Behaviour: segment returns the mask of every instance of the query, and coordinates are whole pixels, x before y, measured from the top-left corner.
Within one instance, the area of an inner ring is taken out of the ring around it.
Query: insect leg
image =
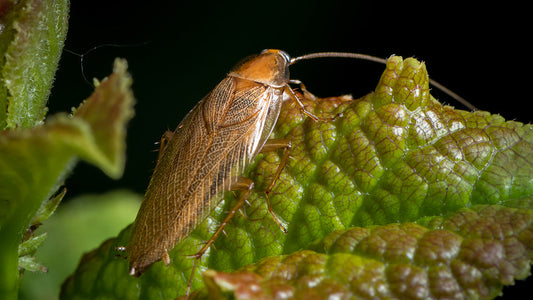
[[[234,191],[237,190],[241,191],[237,202],[234,206],[228,213],[226,217],[212,236],[197,253],[191,256],[195,259],[192,270],[187,287],[186,295],[189,295],[193,277],[199,261],[203,255],[207,250],[214,242],[223,231],[225,227],[239,210],[246,201],[254,187],[254,182],[247,178],[243,177],[239,177],[237,181],[231,185],[230,189]]]
[[[318,117],[311,113],[311,112],[307,111],[304,105],[295,93],[290,87],[290,86],[286,85],[284,90],[290,97],[293,100],[299,105],[302,112],[303,113],[315,121],[323,121],[325,122],[334,120],[341,115],[337,115],[333,117],[327,118],[322,117]],[[297,80],[293,80],[293,82],[298,82]]]
[[[266,141],[266,142],[261,151],[262,152],[277,151],[275,150],[283,149],[283,155],[271,182],[265,191],[267,202],[268,211],[276,222],[280,228],[284,233],[287,233],[287,230],[283,224],[276,215],[273,211],[270,201],[270,197],[269,196],[275,184],[279,178],[281,173],[287,162],[292,145],[290,140],[284,139],[270,139]]]
[[[243,205],[253,189],[254,185],[253,181],[247,178],[243,177],[239,177],[238,181],[232,184],[231,190],[240,190],[241,192],[237,202],[233,208],[229,211],[226,217],[220,225],[216,231],[204,246],[195,254],[193,256],[198,259],[205,253],[212,243],[216,240],[218,236],[233,217],[236,213]]]
[[[316,101],[316,96],[307,90],[306,86],[299,80],[294,79],[290,79],[289,82],[289,84],[293,84],[298,85],[300,90],[301,90],[304,95],[305,98],[308,98],[314,101],[315,99]]]
[[[294,92],[287,84],[284,90],[290,97],[293,100],[299,105],[303,113],[315,121],[325,121],[325,119],[316,116],[310,112],[306,110],[305,106],[303,104]]]

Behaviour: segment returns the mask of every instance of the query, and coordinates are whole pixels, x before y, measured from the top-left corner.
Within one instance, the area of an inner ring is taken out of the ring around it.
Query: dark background
[[[124,177],[116,181],[109,179],[100,171],[83,163],[77,166],[67,183],[69,198],[80,194],[102,192],[124,187],[143,194],[149,180],[156,157],[157,142],[165,129],[174,129],[187,112],[220,81],[238,60],[267,48],[283,49],[293,56],[320,51],[338,51],[359,52],[385,57],[395,54],[406,57],[413,56],[426,62],[430,76],[465,98],[480,109],[500,114],[507,119],[530,123],[531,60],[529,56],[531,20],[528,6],[514,6],[497,2],[476,6],[465,1],[457,3],[448,1],[444,3],[398,1],[393,3],[378,1],[243,1],[239,2],[171,1],[90,1],[74,0],[71,5],[70,26],[65,48],[80,54],[90,52],[83,56],[83,74],[79,56],[63,53],[49,104],[51,112],[68,111],[90,95],[92,88],[81,76],[101,78],[109,74],[115,57],[127,58],[134,81],[133,89],[137,100],[135,117],[128,126],[128,159]],[[322,59],[298,64],[291,69],[292,78],[301,79],[310,91],[319,96],[331,96],[350,93],[357,98],[373,90],[383,69],[383,65],[355,60]],[[433,94],[442,101],[463,108],[451,98],[433,89]]]

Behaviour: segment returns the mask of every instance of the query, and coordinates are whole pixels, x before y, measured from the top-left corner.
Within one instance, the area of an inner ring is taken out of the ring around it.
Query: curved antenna
[[[105,47],[121,48],[132,47],[138,47],[146,45],[150,43],[150,41],[146,41],[144,42],[133,44],[114,44],[112,43],[102,44],[92,47],[88,50],[83,53],[78,53],[69,49],[65,48],[63,50],[68,53],[79,57],[80,59],[80,67],[82,75],[83,80],[92,88],[94,89],[94,85],[86,76],[84,66],[84,57],[92,52]]]
[[[385,65],[387,61],[386,59],[370,55],[358,53],[338,52],[319,52],[303,55],[298,57],[292,58],[290,64],[294,64],[299,61],[304,60],[329,57],[351,58],[365,60],[380,63]],[[429,78],[429,83],[446,94],[460,103],[471,110],[477,110],[477,108],[465,99],[452,91],[433,79]]]
[[[294,58],[292,58],[290,63],[291,65],[299,61],[318,58],[333,57],[351,58],[364,60],[376,62],[380,63],[385,64],[387,60],[382,58],[370,55],[358,53],[338,52],[320,52],[314,53],[304,55]]]

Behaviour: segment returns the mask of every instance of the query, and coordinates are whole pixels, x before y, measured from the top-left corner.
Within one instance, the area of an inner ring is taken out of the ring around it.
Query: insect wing
[[[157,165],[132,231],[132,237],[129,248],[129,256],[133,273],[140,272],[167,254],[174,246],[176,241],[182,240],[203,220],[220,201],[222,192],[228,190],[232,184],[245,169],[263,145],[271,131],[279,112],[281,101],[281,90],[266,85],[231,77],[227,77],[186,116],[166,146],[160,160]]]
[[[283,101],[283,91],[273,88],[269,89],[273,89],[267,93],[270,98],[269,100],[265,99],[265,103],[268,103],[268,110],[264,111],[264,117],[260,123],[263,127],[261,129],[257,129],[257,133],[260,133],[255,137],[259,137],[257,143],[256,152],[251,159],[253,160],[258,153],[263,147],[265,143],[270,137],[273,129],[278,119]]]

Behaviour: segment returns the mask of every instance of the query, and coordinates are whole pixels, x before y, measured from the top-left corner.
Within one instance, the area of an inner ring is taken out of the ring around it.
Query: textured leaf
[[[30,128],[40,123],[45,115],[47,102],[56,68],[60,57],[68,26],[68,16],[69,0],[23,0],[16,2],[7,0],[2,3],[3,12],[7,14],[2,17],[3,24],[0,33],[0,129],[21,127]]]
[[[205,295],[205,286],[199,274],[207,268],[217,270],[206,273],[205,280],[210,291],[224,295],[228,291],[235,291],[235,296],[245,298],[238,289],[254,282],[267,296],[303,293],[315,293],[320,298],[338,293],[382,298],[407,293],[418,295],[464,295],[470,298],[491,298],[516,278],[524,278],[529,272],[531,245],[531,213],[533,145],[533,131],[530,125],[506,121],[502,117],[484,112],[467,112],[443,106],[430,96],[426,66],[415,60],[391,57],[374,93],[357,100],[343,97],[306,101],[306,105],[317,114],[342,116],[331,122],[314,122],[303,116],[296,105],[289,101],[285,103],[272,138],[290,138],[293,146],[290,158],[275,186],[270,198],[274,213],[288,225],[288,234],[283,234],[268,212],[264,190],[271,183],[282,153],[266,153],[259,156],[251,167],[248,175],[256,184],[242,215],[237,214],[199,264],[192,287],[203,291],[198,296]],[[199,250],[234,204],[235,197],[230,191],[211,216],[169,254],[173,260],[168,268],[158,261],[140,279],[128,276],[127,260],[117,257],[116,247],[127,245],[129,229],[83,258],[77,271],[63,286],[62,297],[96,298],[109,297],[134,299],[171,298],[184,294],[193,262],[188,256]],[[356,240],[335,244],[337,236],[354,234]],[[291,274],[310,274],[308,278],[278,281]],[[280,266],[263,272],[261,268],[270,263]],[[222,274],[243,268],[242,273]]]
[[[357,298],[442,299],[491,298],[499,294],[502,284],[512,284],[515,278],[523,279],[529,274],[533,231],[533,211],[508,208],[495,205],[489,206],[479,205],[469,209],[463,210],[447,219],[436,218],[426,226],[410,223],[382,225],[369,228],[356,227],[346,230],[335,231],[310,247],[314,251],[308,250],[298,251],[286,256],[279,256],[262,259],[257,263],[230,274],[209,270],[204,275],[210,298],[222,299],[232,293],[236,299],[263,298],[289,299],[293,297],[299,299],[323,299],[333,293],[340,299]]]
[[[121,176],[124,167],[125,125],[133,115],[133,95],[130,89],[131,79],[126,70],[126,62],[118,59],[115,64],[114,73],[100,84],[92,94],[73,115],[59,114],[48,119],[43,125],[28,129],[15,129],[0,132],[0,241],[0,298],[4,289],[11,289],[18,278],[17,265],[17,249],[25,231],[32,222],[37,222],[48,215],[60,195],[53,198],[50,202],[42,204],[54,194],[79,157],[97,166],[114,179]]]

